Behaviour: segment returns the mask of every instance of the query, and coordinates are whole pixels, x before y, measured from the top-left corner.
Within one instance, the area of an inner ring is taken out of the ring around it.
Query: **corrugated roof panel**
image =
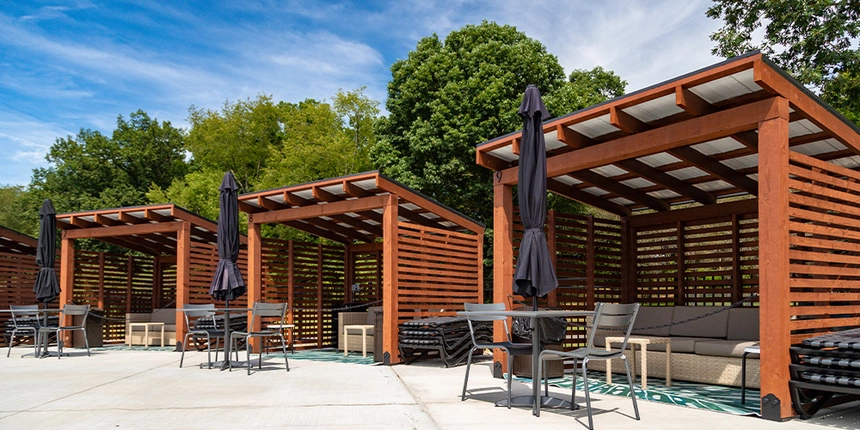
[[[820,154],[842,150],[846,148],[846,147],[835,139],[832,138],[824,140],[792,147],[791,150],[795,151],[802,154],[812,156]]]
[[[609,192],[597,187],[590,187],[582,190],[583,191],[587,192],[596,196],[601,196],[607,194],[609,194]]]
[[[662,97],[622,109],[625,112],[646,123],[654,121],[684,112],[681,108],[676,105],[674,93]]]
[[[613,177],[623,175],[628,173],[627,171],[613,165],[605,165],[591,169],[589,170],[593,172],[605,177]]]
[[[726,137],[690,146],[694,149],[705,155],[711,155],[724,153],[743,148],[745,146],[734,139],[729,137]]]
[[[576,124],[571,127],[573,130],[590,138],[594,138],[619,131],[620,130],[610,124],[610,116],[608,114]]]
[[[735,170],[738,170],[758,166],[758,154],[752,154],[750,155],[720,161],[725,165]]]
[[[562,175],[552,178],[555,180],[569,186],[577,185],[582,183],[582,181],[567,175]]]
[[[352,184],[357,186],[363,189],[368,190],[375,189],[376,187],[376,183],[374,179],[367,179],[367,180],[352,182]]]
[[[342,184],[338,184],[326,187],[322,187],[323,190],[335,195],[339,196],[343,196],[347,193],[344,192]]]
[[[410,202],[406,202],[408,203],[400,204],[400,207],[402,207],[402,208],[413,211],[421,209],[421,207],[414,204]]]
[[[560,142],[557,138],[557,134],[554,130],[553,132],[545,133],[544,135],[546,147],[546,150],[549,151],[566,146],[563,142]]]
[[[829,161],[830,163],[851,169],[856,169],[860,164],[860,156],[852,156],[850,157],[842,158]]]
[[[712,81],[690,88],[692,92],[698,95],[710,103],[715,103],[762,90],[762,88],[754,83],[753,69],[748,69],[738,73]]]
[[[680,169],[666,172],[668,174],[680,180],[686,180],[708,175],[706,174],[708,173],[696,167],[688,167]]]
[[[797,121],[791,122],[789,125],[789,138],[793,138],[799,136],[821,132],[822,130],[809,120],[806,119],[802,119]]]
[[[698,188],[704,191],[712,192],[727,189],[734,188],[731,184],[722,180],[716,180],[714,181],[706,182],[698,184],[693,184]]]
[[[634,178],[627,180],[621,181],[620,183],[629,187],[636,189],[645,188],[650,187],[655,185],[654,183],[644,178],[636,177],[638,178]]]
[[[636,203],[632,201],[623,197],[615,197],[617,198],[610,199],[607,201],[614,203],[619,204],[617,205],[628,206],[633,204]]]
[[[650,155],[637,158],[637,160],[648,165],[652,167],[658,167],[670,164],[673,164],[681,161],[681,160],[668,153],[664,152]]]
[[[682,196],[681,195],[669,189],[664,189],[666,190],[661,190],[649,192],[647,194],[653,197],[661,199],[667,199],[674,198]]]
[[[513,149],[512,145],[506,145],[508,146],[501,147],[491,151],[489,151],[489,154],[504,161],[509,162],[513,161],[518,159],[518,156],[513,153]]]
[[[308,190],[297,191],[292,193],[293,194],[304,199],[308,200],[312,200],[313,198],[312,190],[308,189]]]

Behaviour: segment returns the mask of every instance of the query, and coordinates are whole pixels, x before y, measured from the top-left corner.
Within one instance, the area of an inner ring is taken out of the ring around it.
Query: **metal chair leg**
[[[473,353],[475,352],[476,348],[473,347],[468,354],[467,359],[467,363],[464,381],[461,399],[461,401],[465,401],[467,386],[472,358]]]
[[[289,373],[289,365],[288,361],[287,354],[286,340],[282,333],[279,333],[282,345],[282,350],[284,355],[286,367],[286,369]]]
[[[592,409],[590,404],[590,400],[589,389],[587,379],[587,364],[588,360],[584,358],[582,366],[582,372],[584,385],[584,389],[586,401],[587,412],[588,418],[589,430],[593,430]]]
[[[82,329],[83,335],[85,342],[85,346],[87,350],[88,356],[92,357],[91,356],[91,353],[88,345],[88,341],[85,329]]]
[[[632,382],[631,373],[629,363],[626,356],[621,356],[625,364],[630,392],[632,398],[636,420],[640,420],[640,418],[635,392],[634,386]]]

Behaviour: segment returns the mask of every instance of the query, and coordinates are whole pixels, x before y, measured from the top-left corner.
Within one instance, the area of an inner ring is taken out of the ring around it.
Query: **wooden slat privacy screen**
[[[0,308],[8,309],[9,305],[23,305],[36,304],[35,295],[33,288],[39,268],[36,264],[34,256],[15,253],[0,253]],[[6,312],[0,314],[0,330],[10,317]],[[1,344],[6,345],[6,341],[4,337]],[[51,308],[56,308],[57,304],[53,304]],[[59,267],[58,262],[55,267]]]
[[[805,338],[835,330],[857,327],[860,323],[860,202],[860,173],[794,152],[790,152],[789,182],[790,276],[790,314],[791,342],[796,343]]]
[[[463,309],[463,302],[479,302],[483,300],[481,272],[482,237],[478,235],[454,232],[402,222],[398,224],[397,287],[398,323],[428,316],[448,315],[452,316]]]

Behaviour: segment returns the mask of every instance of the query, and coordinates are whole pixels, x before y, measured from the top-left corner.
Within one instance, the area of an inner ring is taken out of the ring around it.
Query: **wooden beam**
[[[141,218],[137,217],[131,215],[125,211],[120,211],[118,214],[118,218],[121,222],[129,224],[139,224],[147,222],[146,220]]]
[[[757,151],[758,147],[758,134],[753,131],[747,131],[732,135],[731,137],[738,142],[744,145],[748,148]]]
[[[365,197],[369,197],[375,195],[375,194],[368,191],[344,179],[343,184],[343,191],[348,195],[352,197],[359,197],[357,198]]]
[[[606,211],[622,217],[628,216],[632,213],[630,209],[607,200],[587,192],[579,190],[575,188],[551,179],[547,181],[547,190],[580,202]]]
[[[658,211],[666,211],[670,210],[670,205],[662,200],[603,176],[589,170],[584,170],[570,173],[569,175],[603,189],[617,194],[635,202],[645,205],[645,206]]]
[[[108,226],[113,226],[121,224],[123,224],[121,221],[113,219],[101,214],[95,214],[94,219],[97,224],[100,224]]]
[[[284,201],[293,206],[307,206],[315,204],[315,203],[307,199],[298,196],[290,192],[283,192]]]
[[[676,105],[688,113],[695,117],[706,115],[715,112],[716,108],[708,102],[685,87],[681,85],[675,86]]]
[[[363,230],[368,232],[375,236],[381,237],[383,233],[381,227],[367,223],[359,218],[354,218],[350,216],[343,214],[329,216],[333,219],[340,222],[351,225],[354,229],[359,230]]]
[[[505,184],[495,184],[493,188],[494,193],[493,216],[494,223],[493,246],[493,303],[505,303],[507,309],[513,309],[513,302],[510,297],[512,293],[514,267],[513,250],[513,186]],[[505,355],[500,349],[493,349],[493,366],[491,370],[495,376],[501,378],[507,363]],[[494,341],[500,342],[508,340],[505,334],[503,321],[495,321],[494,326]]]
[[[313,204],[296,208],[290,208],[254,214],[253,217],[255,223],[267,223],[280,222],[327,216],[349,212],[353,212],[378,208],[382,208],[387,197],[383,195],[352,200],[347,200],[324,204]]]
[[[789,161],[788,138],[789,126],[787,118],[777,118],[761,122],[759,129],[759,282],[760,320],[768,323],[760,324],[761,354],[761,395],[774,395],[779,401],[779,418],[787,418],[793,415],[788,383],[791,378],[789,374],[791,335],[790,326],[791,320],[789,283],[790,279],[789,194]]]
[[[160,214],[152,209],[145,209],[144,212],[146,219],[158,222],[164,222],[175,221],[172,217],[165,216]]]
[[[595,145],[547,158],[547,167],[548,177],[558,176],[574,171],[589,169],[615,163],[620,160],[639,157],[667,151],[674,148],[710,141],[744,131],[755,129],[762,120],[779,117],[788,118],[788,106],[778,101],[783,99],[775,97],[695,118],[629,136],[622,137]],[[517,180],[517,166],[499,172],[497,182],[507,184],[515,184]]]
[[[263,301],[262,276],[262,241],[261,228],[260,224],[252,223],[248,223],[248,244],[247,277],[247,303],[252,304],[258,302]],[[249,328],[253,331],[261,331],[260,319],[254,320],[249,314],[249,321],[254,321],[254,325]],[[251,344],[253,349],[258,353],[261,345],[259,341]]]
[[[62,235],[61,248],[60,275],[60,293],[58,299],[60,309],[66,304],[74,303],[74,287],[75,259],[74,240],[66,237],[65,230]],[[71,317],[67,317],[64,321],[59,321],[59,325],[72,325]],[[64,338],[68,345],[71,345],[71,335]]]
[[[588,146],[594,145],[596,142],[592,139],[564,125],[559,124],[556,128],[557,135],[557,139],[561,142],[572,148],[577,149]]]
[[[277,210],[289,208],[290,206],[269,199],[263,196],[259,196],[257,199],[257,204],[261,207],[268,210]]]
[[[312,194],[315,199],[319,201],[328,202],[332,202],[336,201],[345,200],[344,199],[317,186],[313,186],[312,189]]]
[[[653,227],[672,224],[681,221],[693,219],[698,220],[709,218],[718,218],[731,216],[733,214],[742,214],[757,213],[759,204],[757,199],[746,199],[730,202],[720,203],[714,205],[677,209],[664,213],[654,213],[631,216],[628,221],[633,228],[644,227]]]
[[[497,158],[494,156],[487,152],[476,151],[476,164],[487,168],[494,171],[498,171],[506,169],[511,167],[513,163]]]
[[[703,170],[733,185],[750,194],[757,195],[758,191],[758,183],[754,180],[715,160],[690,147],[680,147],[667,151],[672,155],[690,163]]]
[[[82,228],[87,228],[98,227],[99,225],[84,219],[79,216],[73,215],[69,217],[69,223],[74,226]]]
[[[637,133],[649,130],[651,127],[644,122],[627,113],[615,106],[610,106],[610,124],[621,130],[623,132],[629,134]]]
[[[694,186],[678,179],[662,171],[635,159],[620,160],[617,165],[629,171],[637,174],[649,180],[657,183],[683,196],[691,197],[694,201],[702,204],[707,205],[716,203],[716,199],[713,195]]]
[[[162,223],[141,225],[122,225],[110,227],[99,227],[70,230],[66,230],[67,237],[74,239],[116,237],[145,234],[159,232],[161,233],[178,231],[184,222],[182,221],[175,221]]]
[[[343,236],[332,231],[323,229],[311,224],[297,220],[291,221],[280,221],[280,223],[296,229],[343,244],[349,243],[352,240],[348,237]]]
[[[377,186],[384,189],[395,190],[397,194],[400,198],[438,215],[445,219],[473,232],[481,232],[485,229],[481,224],[446,207],[428,198],[422,196],[410,190],[397,185],[387,180],[383,177],[377,177]]]
[[[398,257],[399,241],[398,222],[399,200],[396,194],[385,195],[383,233],[383,322],[382,335],[383,363],[387,365],[400,363],[398,348],[399,303],[398,290]]]
[[[191,238],[190,240],[191,227],[190,223],[183,222],[177,232],[176,280],[176,308],[179,309],[190,303],[190,291],[191,287],[190,282],[191,260],[190,256],[191,250]],[[184,316],[181,312],[177,312],[175,321],[176,327],[177,340],[183,338],[188,330]]]
[[[333,222],[318,218],[306,218],[302,220],[308,223],[344,236],[352,240],[359,240],[365,242],[373,242],[376,240],[374,236],[364,234],[357,231],[352,228],[345,227]]]

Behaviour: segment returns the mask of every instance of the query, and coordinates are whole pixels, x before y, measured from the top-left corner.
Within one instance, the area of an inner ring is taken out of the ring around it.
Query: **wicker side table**
[[[367,334],[368,330],[373,331],[375,326],[373,325],[343,325],[344,347],[344,356],[348,355],[349,346],[348,341],[348,332],[351,330],[360,330],[362,334],[362,356],[366,358],[367,346]]]
[[[161,347],[164,347],[165,331],[165,323],[161,322],[132,322],[128,324],[128,326],[130,331],[134,331],[135,327],[144,327],[144,336],[143,341],[145,349],[148,349],[150,338],[149,334],[150,332],[150,328],[160,328],[161,331],[160,336],[161,343]],[[132,346],[132,340],[129,334],[127,343],[129,347]]]
[[[631,337],[627,340],[631,351],[631,360],[633,363],[633,376],[635,380],[635,346],[639,345],[641,349],[640,361],[641,375],[641,386],[643,390],[647,390],[647,346],[650,344],[666,344],[666,386],[671,386],[671,338],[665,337]],[[607,336],[605,340],[607,350],[611,349],[611,343],[621,344],[625,337],[619,337]],[[606,379],[607,383],[612,383],[612,360],[608,360],[606,367],[607,374]]]

